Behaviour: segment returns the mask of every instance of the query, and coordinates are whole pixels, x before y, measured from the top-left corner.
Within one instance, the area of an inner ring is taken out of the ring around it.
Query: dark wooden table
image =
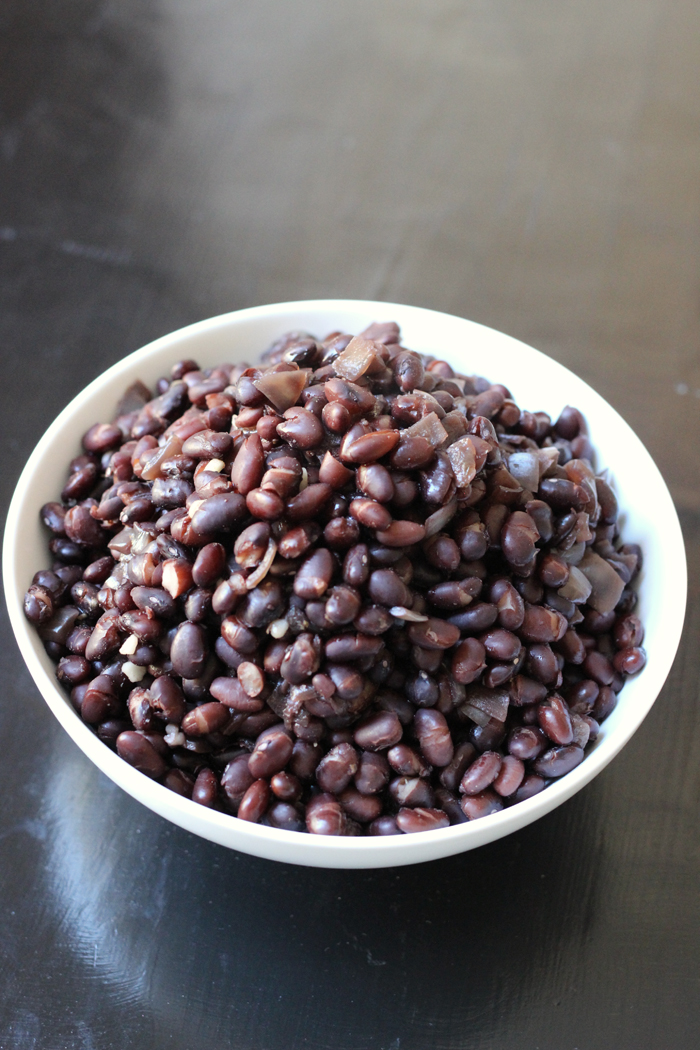
[[[524,339],[572,367],[623,412],[656,457],[681,511],[690,562],[690,602],[683,646],[663,695],[633,741],[595,782],[549,817],[498,843],[447,861],[375,873],[307,871],[234,854],[177,830],[141,807],[97,773],[54,721],[24,669],[3,613],[0,846],[0,1046],[5,1050],[196,1050],[200,1048],[383,1050],[680,1050],[697,1047],[700,1016],[700,721],[699,714],[700,342],[700,7],[689,0],[420,0],[170,1],[6,0],[0,11],[0,324],[3,504],[36,440],[66,402],[105,367],[151,338],[200,318],[251,304],[315,297],[375,298],[425,305],[470,317]]]

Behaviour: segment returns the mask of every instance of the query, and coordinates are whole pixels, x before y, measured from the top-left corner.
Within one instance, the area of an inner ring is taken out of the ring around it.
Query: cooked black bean
[[[62,500],[42,506],[54,566],[34,575],[24,606],[83,720],[130,762],[178,794],[274,828],[340,835],[413,833],[476,819],[532,796],[580,762],[627,678],[645,665],[643,626],[633,612],[642,551],[618,538],[617,501],[608,482],[594,476],[585,420],[568,405],[553,426],[547,413],[521,411],[504,385],[456,374],[450,365],[401,348],[398,325],[380,322],[358,337],[335,333],[322,343],[305,333],[291,333],[272,346],[264,365],[200,369],[195,361],[181,361],[151,394],[138,385],[129,392],[115,423],[96,423],[83,437],[84,452],[71,461]]]
[[[157,779],[164,775],[168,768],[166,761],[158,752],[151,741],[138,731],[127,731],[121,733],[116,740],[116,747],[119,755],[138,770],[153,779]]]
[[[386,711],[379,711],[363,721],[354,732],[354,740],[359,747],[369,751],[379,751],[397,744],[403,735],[403,729],[397,716],[394,712]]]
[[[584,752],[582,748],[574,745],[557,747],[544,752],[532,765],[534,772],[546,778],[557,778],[569,772],[583,760]]]
[[[203,672],[209,652],[209,647],[205,630],[200,625],[185,621],[179,627],[173,639],[170,650],[170,658],[174,671],[183,678],[190,679],[196,678]]]
[[[249,761],[249,771],[254,778],[269,777],[285,768],[292,754],[294,743],[289,735],[282,730],[271,729],[257,741]]]

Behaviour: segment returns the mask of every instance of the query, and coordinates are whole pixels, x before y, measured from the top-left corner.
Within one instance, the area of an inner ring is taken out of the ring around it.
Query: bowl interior
[[[20,478],[7,520],[3,559],[7,606],[20,649],[44,698],[76,743],[108,775],[133,796],[174,823],[224,845],[269,858],[319,866],[370,867],[410,863],[450,855],[498,838],[552,810],[596,775],[624,745],[647,714],[669,672],[680,639],[686,600],[685,554],[677,516],[664,481],[644,446],[616,411],[583,381],[547,356],[510,337],[464,319],[415,307],[366,301],[326,300],[252,308],[204,321],[164,337],[126,357],[89,385],[56,419],[37,446]],[[70,458],[79,451],[81,435],[93,422],[110,420],[123,390],[137,378],[151,386],[179,358],[192,357],[204,366],[246,360],[252,363],[283,331],[302,329],[321,337],[336,329],[359,332],[374,320],[399,322],[404,346],[446,359],[462,372],[479,374],[508,386],[520,407],[547,411],[554,419],[567,403],[583,410],[597,454],[597,469],[607,468],[619,499],[624,539],[641,545],[645,560],[639,583],[639,614],[645,625],[648,662],[644,672],[624,685],[617,708],[604,724],[598,742],[578,768],[534,798],[480,821],[424,834],[375,839],[331,839],[265,828],[207,810],[174,794],[135,771],[98,740],[77,715],[54,679],[54,667],[21,610],[22,596],[36,569],[48,565],[47,538],[37,512],[44,502],[58,497]]]

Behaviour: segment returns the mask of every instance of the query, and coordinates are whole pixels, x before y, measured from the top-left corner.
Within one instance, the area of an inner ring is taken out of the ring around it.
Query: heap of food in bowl
[[[436,829],[487,816],[535,795],[580,764],[625,683],[646,662],[632,581],[641,567],[641,550],[619,540],[615,492],[595,470],[584,417],[568,406],[554,423],[546,413],[519,409],[505,385],[456,373],[446,361],[404,349],[396,323],[379,323],[354,336],[335,331],[321,341],[305,333],[288,333],[263,354],[263,364],[200,368],[195,360],[178,361],[153,393],[138,382],[126,391],[112,423],[96,423],[83,437],[84,453],[73,460],[60,499],[41,508],[54,564],[36,574],[23,603],[77,712],[105,743],[136,769],[196,803],[277,828],[329,835],[391,835]]]

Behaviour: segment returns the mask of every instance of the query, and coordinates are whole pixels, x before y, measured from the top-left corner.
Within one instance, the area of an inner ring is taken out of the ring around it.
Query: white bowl
[[[609,404],[577,376],[542,353],[506,335],[458,317],[416,307],[368,301],[322,300],[268,305],[239,311],[206,320],[165,336],[124,358],[96,379],[64,409],[39,442],[20,477],[10,508],[5,533],[3,568],[7,606],[19,647],[35,682],[56,717],[79,747],[107,776],[150,809],[183,828],[222,845],[265,858],[320,867],[363,868],[403,865],[449,856],[493,841],[529,824],[563,803],[597,775],[625,745],[647,715],[669,672],[680,640],[686,601],[687,575],[681,530],[669,492],[650,455],[628,425]],[[288,330],[304,329],[320,337],[337,328],[356,334],[373,321],[398,321],[404,346],[450,360],[459,370],[507,384],[521,408],[547,411],[555,419],[564,405],[573,404],[584,412],[598,456],[598,468],[608,467],[619,498],[625,542],[638,542],[644,551],[644,569],[640,575],[638,612],[645,625],[648,662],[643,672],[625,684],[615,710],[604,723],[598,741],[578,767],[539,794],[502,812],[462,825],[425,833],[373,838],[347,838],[315,836],[254,825],[201,806],[174,793],[134,769],[103,744],[81,720],[55,680],[53,664],[22,611],[22,597],[35,572],[49,563],[46,534],[39,518],[39,507],[59,494],[70,458],[79,452],[81,436],[94,422],[110,420],[123,389],[138,378],[151,385],[178,359],[193,358],[204,366],[244,359],[254,362],[274,339]]]

